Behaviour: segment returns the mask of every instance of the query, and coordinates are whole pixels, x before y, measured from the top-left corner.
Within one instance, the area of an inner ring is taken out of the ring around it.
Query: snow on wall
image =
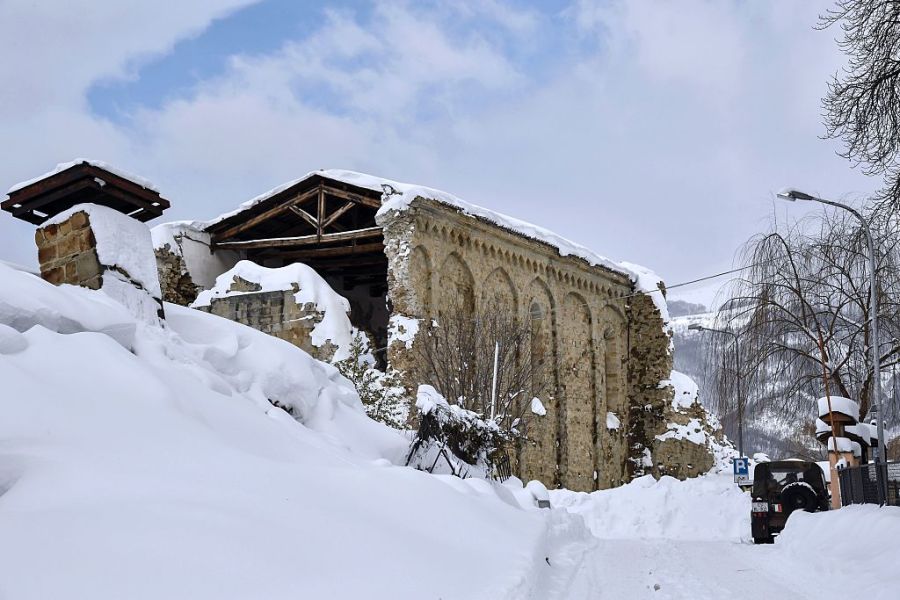
[[[418,197],[429,199],[455,208],[468,215],[480,218],[528,238],[536,240],[556,248],[562,256],[574,256],[582,259],[594,266],[600,266],[630,277],[638,291],[649,294],[660,311],[664,321],[669,321],[664,297],[659,288],[660,278],[647,268],[631,263],[615,262],[540,226],[469,203],[450,193],[420,185],[404,183],[353,171],[338,169],[326,169],[308,173],[301,177],[278,186],[242,204],[236,209],[218,216],[207,223],[208,227],[234,216],[311,177],[318,176],[378,192],[383,194],[383,204],[375,218],[379,221],[393,211],[403,211]]]
[[[607,429],[612,430],[618,430],[621,425],[619,418],[612,412],[607,412],[606,417],[606,425]]]
[[[9,194],[82,163],[85,163],[105,170],[124,179],[128,180],[144,188],[158,193],[159,189],[151,182],[144,178],[122,170],[108,163],[97,160],[82,158],[77,158],[68,162],[60,163],[52,170],[37,177],[14,184],[7,192]]]
[[[671,371],[669,379],[662,380],[659,384],[660,387],[672,386],[675,391],[674,397],[672,403],[673,408],[677,411],[689,409],[693,406],[698,403],[698,387],[692,378],[685,374],[678,371]]]
[[[419,330],[420,319],[418,319],[398,314],[392,314],[389,320],[388,333],[388,347],[395,343],[402,343],[406,349],[411,349]]]
[[[347,358],[353,341],[354,329],[349,318],[350,305],[347,299],[337,294],[315,270],[303,263],[295,263],[279,268],[271,268],[263,267],[251,261],[243,260],[217,278],[213,287],[200,293],[191,307],[209,306],[212,299],[254,293],[280,291],[290,291],[298,288],[293,297],[298,305],[313,304],[322,315],[322,319],[312,330],[311,339],[313,346],[320,347],[329,341],[338,348],[332,360],[336,362]],[[230,290],[236,277],[260,286],[259,290],[248,292]]]
[[[127,272],[131,279],[140,285],[155,298],[161,298],[161,293],[153,247],[149,228],[143,223],[109,207],[92,204],[80,204],[72,207],[47,220],[42,226],[61,223],[67,220],[75,213],[82,212],[89,216],[90,226],[94,235],[99,262],[108,267],[118,267]]]

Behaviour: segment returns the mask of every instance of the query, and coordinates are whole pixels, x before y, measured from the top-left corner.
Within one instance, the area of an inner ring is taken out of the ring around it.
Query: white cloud
[[[234,56],[225,72],[155,109],[137,109],[125,125],[112,125],[85,112],[84,92],[93,79],[126,74],[133,57],[171,47],[173,40],[202,26],[198,16],[163,41],[135,43],[129,55],[78,76],[80,92],[68,95],[58,110],[23,119],[0,117],[0,128],[11,131],[24,159],[0,166],[0,176],[13,183],[74,155],[93,154],[154,178],[173,201],[172,218],[209,217],[253,195],[316,167],[342,166],[443,187],[470,200],[541,223],[612,256],[649,264],[672,282],[727,268],[737,245],[759,227],[769,210],[768,192],[787,183],[813,183],[818,191],[835,194],[871,186],[833,156],[834,145],[820,141],[819,102],[828,75],[841,63],[830,34],[811,30],[822,4],[688,1],[676,3],[577,2],[560,20],[500,3],[375,4],[372,18],[362,21],[353,13],[329,11],[321,27],[265,56]],[[561,54],[539,57],[546,67],[535,72],[514,57],[523,46]],[[539,47],[536,35],[562,40]],[[136,21],[129,17],[123,25],[123,39]],[[0,218],[0,234],[10,227],[8,218]]]

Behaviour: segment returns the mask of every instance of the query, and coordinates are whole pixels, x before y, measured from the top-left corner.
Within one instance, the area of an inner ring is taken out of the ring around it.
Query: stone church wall
[[[634,463],[631,446],[643,438],[643,430],[656,424],[654,408],[668,396],[657,384],[671,371],[671,357],[662,321],[652,301],[642,296],[633,297],[633,284],[627,275],[590,264],[578,258],[560,256],[557,249],[503,229],[436,202],[419,198],[406,210],[382,217],[389,262],[389,295],[394,313],[416,318],[432,318],[452,303],[459,303],[474,311],[499,303],[532,329],[533,360],[544,361],[550,389],[541,396],[547,415],[532,417],[528,442],[516,453],[520,477],[580,490],[612,487],[630,479]],[[418,381],[415,352],[401,343],[389,347],[390,364],[408,373],[411,381]]]

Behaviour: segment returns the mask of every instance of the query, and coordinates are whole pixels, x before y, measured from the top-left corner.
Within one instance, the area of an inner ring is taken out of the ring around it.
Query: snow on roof
[[[312,177],[317,176],[377,192],[384,195],[383,204],[376,215],[376,219],[392,212],[405,210],[418,197],[429,199],[458,209],[465,214],[483,219],[525,237],[539,241],[556,248],[562,256],[574,256],[582,259],[594,266],[600,266],[627,276],[634,282],[637,290],[650,295],[664,320],[668,323],[668,311],[660,289],[661,279],[649,269],[632,263],[616,262],[595,253],[586,247],[562,237],[542,227],[467,202],[450,193],[420,185],[400,182],[353,171],[338,169],[325,169],[310,172],[301,177],[278,186],[242,204],[236,209],[218,216],[207,223],[207,228],[234,216]]]
[[[847,398],[839,396],[830,396],[831,410],[851,417],[857,422],[859,418],[859,406],[857,402]],[[818,413],[819,417],[823,417],[829,414],[829,401],[828,397],[823,397],[818,399]]]
[[[107,171],[122,178],[130,181],[146,189],[159,193],[160,190],[152,183],[144,178],[124,171],[106,162],[84,158],[77,158],[71,161],[57,164],[54,169],[37,177],[14,184],[6,193],[9,194],[80,164],[85,163]]]

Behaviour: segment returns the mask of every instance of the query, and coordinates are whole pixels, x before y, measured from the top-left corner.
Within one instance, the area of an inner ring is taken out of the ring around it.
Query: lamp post
[[[872,335],[870,344],[872,351],[873,375],[872,409],[877,413],[881,398],[880,358],[878,318],[878,304],[876,288],[875,258],[874,243],[869,225],[865,218],[854,208],[842,203],[817,197],[794,189],[787,189],[778,193],[776,197],[789,201],[810,201],[835,207],[848,211],[862,224],[866,237],[868,248],[868,264],[870,292],[871,329]],[[885,455],[883,423],[879,418],[877,423],[878,449],[877,457],[880,462],[885,462]]]
[[[735,350],[735,371],[737,384],[738,414],[738,443],[740,456],[744,458],[743,431],[743,414],[744,404],[742,380],[742,376],[740,366],[740,356],[739,335],[731,331],[705,327],[697,323],[691,323],[688,327],[689,330],[700,331],[705,331],[733,336]]]

